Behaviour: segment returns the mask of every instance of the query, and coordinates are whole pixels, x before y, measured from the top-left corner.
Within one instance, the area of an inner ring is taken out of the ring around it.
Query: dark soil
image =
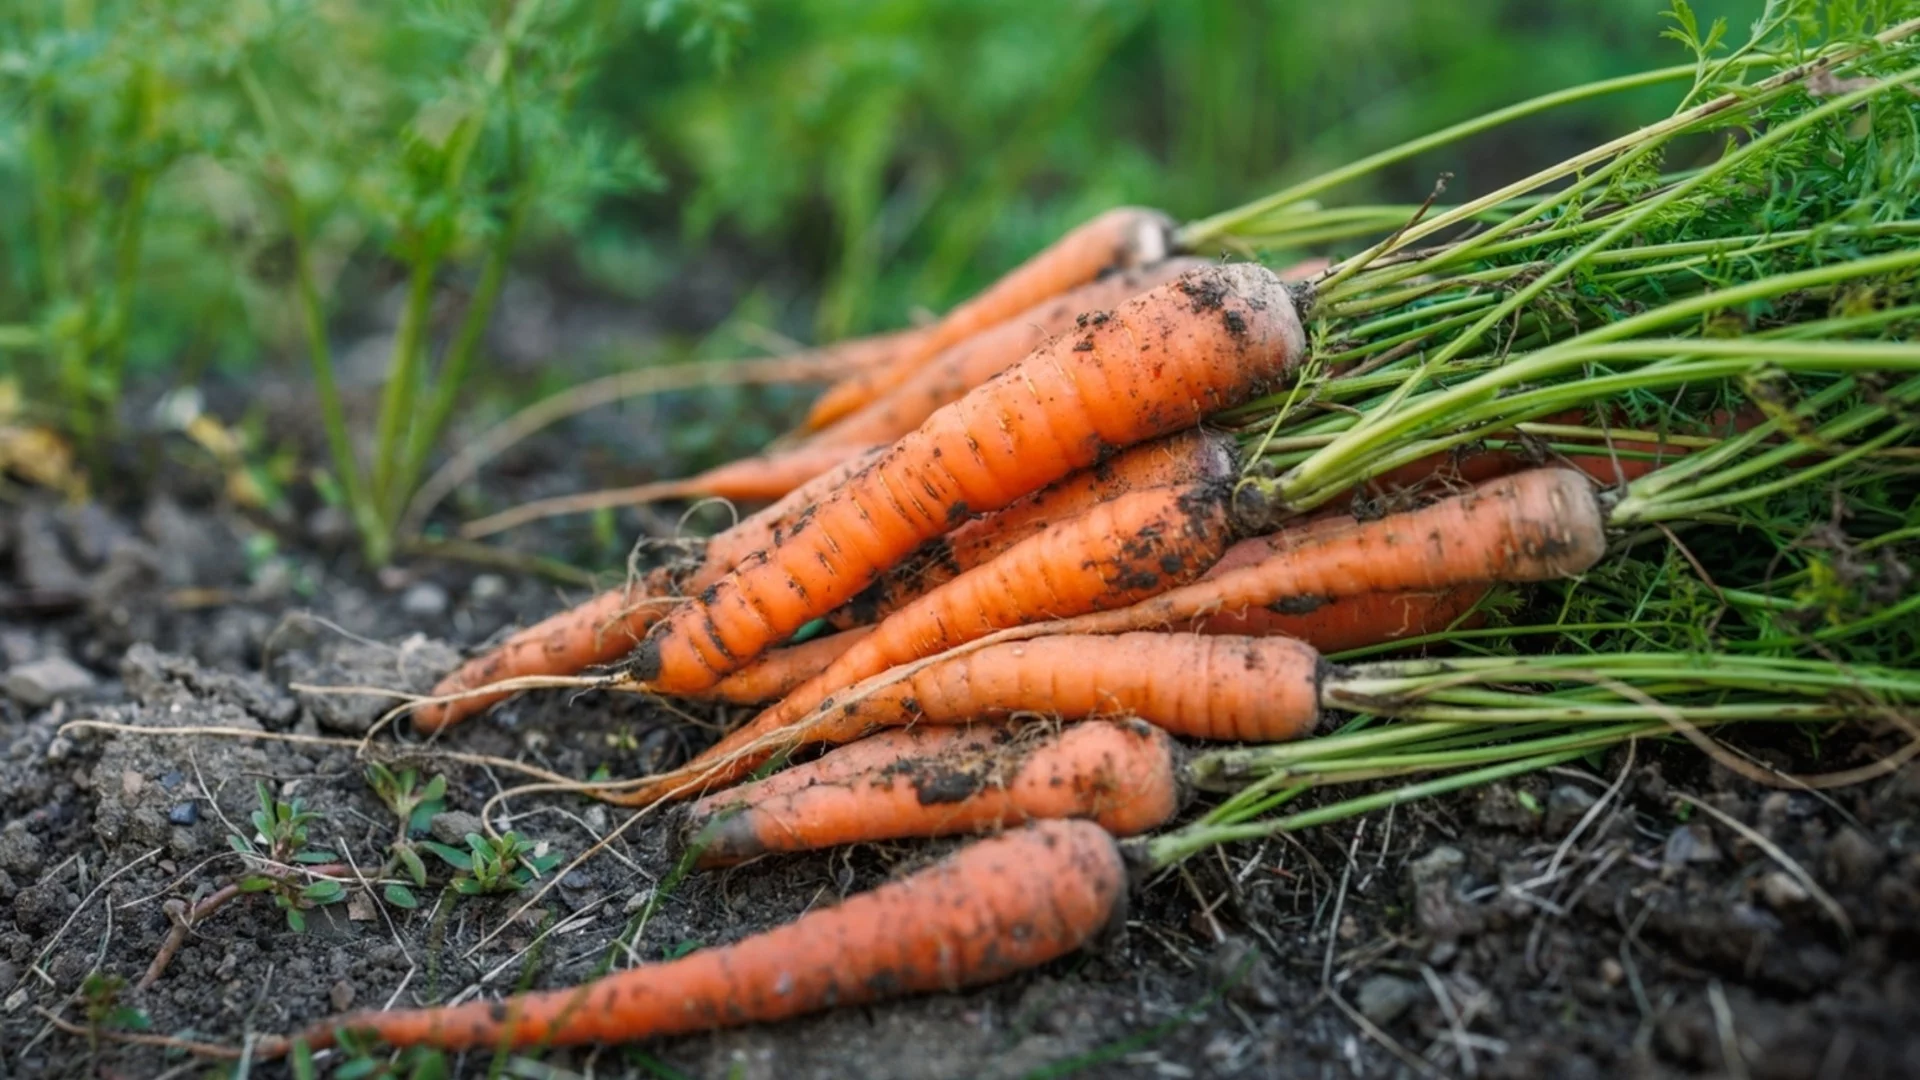
[[[943,1077],[1066,1075],[1167,1077],[1602,1076],[1895,1077],[1920,1069],[1920,767],[1828,796],[1760,790],[1681,747],[1655,747],[1305,835],[1225,850],[1141,884],[1119,938],[1003,985],[635,1048],[534,1055],[556,1076]],[[227,834],[248,832],[256,780],[323,813],[311,842],[376,869],[396,829],[348,746],[64,729],[82,719],[148,729],[207,726],[303,736],[358,737],[380,713],[379,699],[292,692],[289,682],[423,687],[462,651],[560,604],[561,592],[532,576],[425,563],[378,579],[356,570],[323,519],[280,530],[276,555],[262,557],[261,527],[184,481],[116,508],[24,500],[0,506],[0,643],[6,669],[0,717],[0,1077],[202,1076],[212,1068],[156,1049],[63,1034],[46,1017],[88,1021],[81,986],[95,972],[125,980],[114,1004],[141,1010],[151,1030],[240,1046],[249,1033],[287,1032],[345,1006],[427,1003],[577,982],[610,960],[622,966],[730,941],[909,870],[951,848],[945,843],[887,845],[764,862],[669,885],[668,823],[642,820],[514,917],[526,896],[459,898],[430,886],[410,911],[359,888],[294,933],[266,895],[244,895],[198,926],[155,987],[132,990],[170,930],[164,903],[210,892],[242,869]],[[514,701],[412,753],[412,764],[448,776],[448,816],[435,830],[457,841],[491,796],[524,780],[510,771],[436,759],[441,750],[491,755],[574,776],[633,773],[680,760],[710,734],[638,698],[544,693]],[[492,820],[574,857],[621,826],[625,815],[574,797],[537,793],[507,799]],[[1843,732],[1810,757],[1804,740],[1752,738],[1747,747],[1787,764],[1840,767],[1889,748]],[[1792,865],[1704,811],[1683,812],[1684,791],[1769,840]],[[454,1074],[489,1075],[490,1055],[469,1055]],[[251,1068],[256,1078],[288,1075],[278,1063]]]

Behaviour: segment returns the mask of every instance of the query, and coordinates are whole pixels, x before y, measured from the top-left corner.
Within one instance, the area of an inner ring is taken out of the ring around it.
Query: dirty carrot
[[[1128,448],[1105,461],[1075,473],[1004,508],[977,518],[923,544],[912,556],[893,567],[829,619],[836,625],[862,625],[883,617],[941,584],[1002,554],[1016,544],[1059,522],[1081,515],[1096,506],[1138,490],[1216,480],[1225,482],[1238,474],[1239,462],[1234,439],[1225,433],[1195,428]]]
[[[311,1048],[332,1047],[341,1031],[360,1033],[397,1047],[519,1049],[593,1042],[614,1043],[776,1020],[901,994],[946,991],[984,984],[1068,954],[1118,921],[1128,888],[1128,869],[1113,838],[1092,821],[1043,821],[974,843],[925,870],[743,940],[604,977],[579,987],[444,1007],[355,1013],[316,1025],[303,1036]]]
[[[1439,591],[1377,592],[1330,600],[1311,598],[1296,602],[1282,599],[1270,605],[1254,605],[1218,611],[1200,620],[1195,628],[1201,633],[1256,636],[1280,635],[1299,639],[1328,654],[1448,630],[1489,592],[1490,585],[1470,584]]]
[[[1126,446],[1192,426],[1210,414],[1242,401],[1293,368],[1304,347],[1302,330],[1286,286],[1262,267],[1240,264],[1199,270],[1090,320],[1088,330],[1063,336],[934,415],[820,503],[782,542],[668,614],[634,653],[628,669],[633,680],[664,693],[690,693],[704,690],[804,624],[839,607],[926,540],[950,530],[973,513],[998,509]]]
[[[787,778],[778,791],[768,791],[760,781],[692,804],[682,826],[682,841],[701,868],[731,865],[768,853],[804,851],[855,843],[991,831],[1039,819],[1086,818],[1116,836],[1132,836],[1165,823],[1178,811],[1184,795],[1177,748],[1163,730],[1139,720],[1077,724],[1029,738],[1032,732],[990,728],[987,735],[929,750],[913,728],[882,732],[779,775]],[[875,764],[849,776],[835,758],[856,753]]]
[[[810,481],[869,451],[870,445],[803,445],[792,449],[734,460],[691,477],[533,500],[462,525],[462,535],[472,540],[546,518],[675,499],[720,498],[740,502],[768,502],[780,499]]]
[[[1003,627],[1125,606],[1200,576],[1216,561],[1231,539],[1227,485],[1207,480],[1198,485],[1140,490],[1103,504],[1017,544],[1001,556],[908,603],[838,657],[823,672],[695,758],[685,769],[712,781],[732,780],[766,760],[751,749],[769,734],[813,712],[836,691],[899,665],[939,653]],[[657,792],[641,790],[634,800],[648,803]]]
[[[940,656],[893,671],[882,685],[824,704],[797,723],[775,728],[717,760],[709,753],[681,768],[650,778],[643,787],[600,794],[607,802],[647,806],[682,792],[695,795],[725,787],[743,772],[740,761],[758,761],[809,746],[846,744],[872,730],[919,721],[940,724],[966,723],[1025,711],[1067,719],[1135,715],[1178,736],[1263,742],[1291,739],[1313,730],[1325,663],[1310,645],[1286,637],[1203,636],[1185,633],[1139,632],[1114,635],[1060,635],[1001,643]]]
[[[1037,305],[948,348],[928,360],[894,388],[816,432],[806,445],[881,443],[891,441],[918,427],[934,412],[1020,360],[1054,336],[1075,329],[1076,320],[1113,307],[1141,293],[1167,283],[1192,270],[1208,265],[1207,260],[1173,257],[1148,266],[1121,271],[1080,286]]]
[[[797,489],[790,496],[749,516],[708,541],[699,564],[691,569],[660,568],[512,635],[500,645],[472,659],[441,680],[432,691],[434,697],[457,694],[506,679],[542,675],[572,675],[593,666],[610,663],[628,654],[659,616],[688,589],[702,589],[736,566],[743,558],[774,543],[811,504],[879,454],[877,449],[863,453]],[[424,732],[433,732],[448,727],[512,695],[504,693],[472,696],[415,710],[412,721]]]
[[[873,400],[906,379],[930,357],[1068,290],[1093,280],[1106,270],[1149,265],[1166,258],[1171,246],[1172,220],[1159,211],[1134,207],[1112,209],[1080,225],[915,336],[893,357],[829,388],[810,410],[804,426],[816,431]]]

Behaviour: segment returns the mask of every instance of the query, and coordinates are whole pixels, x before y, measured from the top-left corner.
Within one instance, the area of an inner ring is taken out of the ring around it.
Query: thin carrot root
[[[897,386],[933,356],[1070,289],[1092,281],[1104,271],[1150,265],[1165,258],[1171,249],[1172,220],[1159,211],[1123,206],[1108,211],[1074,229],[913,338],[909,346],[889,360],[829,388],[810,410],[804,426],[815,431],[862,407]]]
[[[991,831],[1039,819],[1086,818],[1118,837],[1135,835],[1168,822],[1184,801],[1176,747],[1164,731],[1138,720],[1077,724],[1032,741],[1002,729],[965,728],[957,738],[929,741],[918,728],[882,732],[778,775],[789,778],[773,793],[761,781],[691,804],[681,832],[699,867],[731,865],[769,853],[811,850],[854,843]],[[857,751],[868,768],[850,777],[834,759]]]
[[[1055,341],[935,415],[826,499],[781,543],[667,615],[630,659],[631,677],[659,692],[694,693],[706,689],[812,619],[830,613],[923,543],[977,512],[999,509],[1123,447],[1193,426],[1206,416],[1238,403],[1291,369],[1305,345],[1287,288],[1261,266],[1238,264],[1201,270],[1126,303],[1110,315],[1090,319],[1088,330]]]
[[[616,1043],[768,1021],[904,994],[947,991],[988,983],[1069,954],[1121,918],[1128,885],[1128,870],[1114,838],[1092,821],[1043,821],[974,843],[923,871],[742,941],[601,978],[579,987],[448,1007],[352,1014],[314,1026],[304,1036],[312,1048],[331,1047],[342,1030],[368,1035],[395,1047],[426,1046],[449,1050]]]
[[[1020,360],[1053,337],[1076,329],[1076,322],[1210,264],[1202,259],[1174,258],[1102,277],[1038,304],[948,348],[927,360],[895,387],[815,433],[806,445],[881,443],[894,440],[918,427],[937,409],[952,402]]]
[[[901,608],[814,678],[697,757],[687,767],[716,782],[741,776],[765,759],[750,752],[756,742],[809,714],[836,691],[904,663],[935,654],[998,629],[1046,618],[1124,606],[1200,576],[1218,559],[1230,538],[1228,486],[1210,480],[1199,485],[1141,490],[1100,505],[1019,544],[991,562],[962,575]],[[631,798],[646,803],[671,788],[636,791]]]

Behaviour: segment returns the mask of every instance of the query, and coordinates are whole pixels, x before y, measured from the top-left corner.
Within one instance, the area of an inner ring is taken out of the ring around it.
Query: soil
[[[1124,932],[1096,948],[996,986],[633,1048],[541,1053],[525,1076],[849,1077],[1125,1077],[1560,1076],[1898,1077],[1920,1066],[1920,761],[1884,779],[1826,794],[1762,790],[1680,745],[1621,750],[1600,761],[1281,840],[1233,847],[1138,884]],[[223,502],[216,485],[191,475],[158,480],[122,503],[67,506],[29,495],[0,507],[0,684],[0,1077],[216,1076],[215,1067],[155,1048],[65,1034],[46,1019],[137,1009],[151,1031],[240,1046],[250,1033],[287,1032],[343,1007],[442,1001],[578,982],[598,970],[730,941],[925,864],[951,842],[867,846],[671,880],[670,828],[571,797],[539,792],[506,799],[491,820],[571,858],[603,838],[607,846],[516,915],[529,895],[462,897],[429,886],[411,911],[367,888],[307,913],[307,932],[295,934],[266,894],[244,894],[197,925],[156,985],[133,989],[170,932],[166,903],[209,893],[242,870],[227,837],[249,833],[256,781],[321,813],[310,843],[376,870],[396,829],[349,744],[241,738],[232,731],[348,741],[365,734],[384,706],[379,699],[293,691],[291,682],[422,688],[461,653],[578,595],[527,574],[423,562],[379,577],[359,570],[324,511],[269,529]],[[447,813],[433,832],[457,843],[490,797],[525,780],[506,768],[448,761],[446,750],[509,759],[572,776],[631,773],[675,763],[712,736],[689,718],[633,696],[525,695],[427,745],[387,731],[373,737],[381,752],[448,778]],[[1840,732],[1813,750],[1799,737],[1748,735],[1745,748],[1787,765],[1841,767],[1891,746]],[[592,477],[545,475],[502,496],[588,485]],[[125,981],[106,1007],[81,989],[96,972]],[[535,459],[568,462],[573,428],[551,438]],[[453,1075],[491,1075],[491,1054],[458,1060]],[[193,737],[160,734],[185,725],[229,730]],[[579,544],[577,530],[522,541]],[[125,726],[120,732],[66,727],[81,720]],[[276,1062],[246,1075],[289,1076]],[[665,514],[627,522],[671,528]]]

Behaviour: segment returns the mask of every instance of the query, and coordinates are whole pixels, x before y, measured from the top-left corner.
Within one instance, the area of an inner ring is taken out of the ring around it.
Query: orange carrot
[[[531,501],[475,520],[461,527],[463,537],[480,538],[544,518],[674,499],[719,498],[740,502],[766,502],[780,499],[814,479],[874,449],[863,445],[805,445],[788,450],[736,460],[687,478],[572,494]]]
[[[861,626],[816,638],[799,645],[770,650],[752,664],[726,677],[702,696],[736,704],[753,704],[779,700],[821,673],[852,646],[872,633],[875,627]]]
[[[708,687],[808,621],[836,609],[926,540],[951,529],[970,514],[1001,508],[1122,447],[1192,426],[1207,415],[1242,401],[1290,370],[1304,349],[1303,332],[1285,286],[1262,267],[1244,264],[1203,269],[1130,301],[1082,333],[1059,338],[935,415],[821,503],[780,545],[754,558],[665,617],[630,658],[630,675],[653,690],[692,694]]]
[[[625,586],[607,592],[512,635],[504,643],[471,660],[441,680],[432,691],[434,696],[457,694],[501,680],[526,676],[575,674],[592,666],[614,662],[629,653],[651,626],[685,590],[705,588],[754,552],[772,545],[814,502],[880,454],[877,448],[860,454],[799,488],[788,497],[748,517],[710,540],[697,568],[658,569]],[[420,708],[413,713],[413,723],[424,732],[435,732],[477,713],[511,695],[509,691]]]
[[[1376,592],[1332,600],[1308,598],[1298,603],[1283,599],[1269,606],[1249,606],[1218,611],[1198,621],[1197,630],[1209,634],[1294,637],[1325,653],[1335,653],[1446,630],[1485,596],[1490,586],[1470,583],[1442,591]]]
[[[895,357],[831,387],[816,403],[806,419],[806,428],[816,430],[861,407],[901,383],[930,357],[1072,288],[1083,285],[1110,268],[1124,269],[1158,262],[1169,253],[1173,222],[1159,211],[1124,206],[1105,212],[1071,231],[930,326]]]
[[[1113,838],[1092,821],[1042,821],[971,845],[923,871],[741,941],[607,976],[579,987],[436,1008],[355,1013],[317,1025],[304,1036],[311,1048],[331,1047],[341,1030],[360,1033],[396,1046],[429,1046],[447,1050],[548,1046],[631,1041],[793,1017],[834,1006],[855,1005],[899,994],[945,991],[988,983],[1070,953],[1119,920],[1128,886],[1127,867]]]
[[[1032,628],[1031,633],[1109,633],[1178,625],[1219,612],[1280,603],[1349,597],[1365,593],[1444,589],[1471,583],[1521,583],[1571,577],[1591,567],[1606,551],[1605,521],[1587,476],[1569,469],[1537,469],[1489,481],[1470,491],[1418,509],[1343,528],[1325,524],[1294,541],[1271,540],[1281,550],[1268,557],[1159,595],[1129,608],[1095,613]]]
[[[1006,553],[905,605],[816,676],[694,759],[684,769],[712,782],[731,780],[758,766],[768,756],[752,752],[762,739],[814,711],[836,691],[898,665],[938,653],[1003,627],[1125,606],[1201,575],[1219,556],[1230,538],[1227,485],[1209,481],[1193,486],[1150,489],[1119,497],[1016,545]],[[676,786],[672,780],[630,794],[630,800],[645,804]]]
[[[854,843],[991,831],[1038,819],[1089,818],[1115,836],[1131,836],[1166,823],[1180,807],[1183,795],[1177,748],[1164,731],[1138,720],[1077,724],[1034,741],[1000,729],[993,743],[973,742],[927,754],[913,728],[883,732],[779,775],[792,776],[776,794],[752,783],[691,805],[683,827],[683,842],[696,853],[696,865],[707,868],[735,864],[764,854],[811,850]],[[862,757],[893,756],[887,764],[847,777],[834,759],[857,750]]]
[[[937,408],[958,400],[967,392],[1017,362],[1055,336],[1076,329],[1076,320],[1111,308],[1139,294],[1169,282],[1190,271],[1208,265],[1206,259],[1176,258],[1104,276],[1039,304],[942,351],[911,372],[899,385],[815,433],[806,445],[882,443],[896,439],[920,426]]]
[[[1238,475],[1239,465],[1235,442],[1230,435],[1195,428],[1128,448],[1110,459],[1069,476],[1002,509],[967,522],[946,535],[929,540],[909,558],[896,565],[829,618],[837,626],[863,625],[885,616],[932,589],[996,557],[1027,538],[1125,494],[1147,488],[1176,486],[1208,480],[1226,481]]]
[[[892,728],[838,748],[805,764],[787,767],[750,782],[757,798],[777,798],[816,784],[849,784],[868,774],[896,766],[903,759],[983,752],[1005,743],[1010,729],[1004,724],[926,725]],[[701,804],[712,810],[717,803],[705,800],[690,807],[689,812],[700,813]],[[722,792],[708,798],[712,800],[731,800],[733,792]]]

